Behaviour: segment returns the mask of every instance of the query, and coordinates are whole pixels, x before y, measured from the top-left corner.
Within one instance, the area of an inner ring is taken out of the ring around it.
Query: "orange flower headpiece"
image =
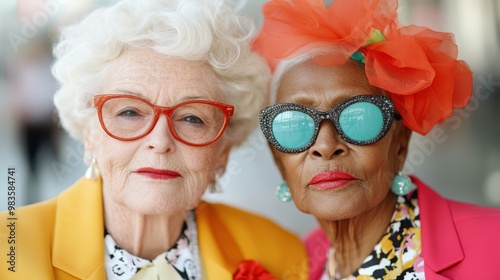
[[[287,60],[320,48],[329,48],[328,54],[314,57],[315,61],[322,65],[342,65],[352,58],[365,64],[365,71],[370,84],[386,91],[403,119],[404,124],[409,128],[424,135],[430,131],[434,125],[443,121],[452,114],[453,108],[464,107],[468,102],[472,93],[472,73],[465,62],[457,59],[458,49],[454,41],[453,34],[434,31],[430,29],[413,25],[401,26],[397,20],[397,0],[335,0],[327,9],[324,4],[324,0],[272,0],[263,7],[264,22],[261,30],[253,46],[267,61],[273,71],[282,60]]]

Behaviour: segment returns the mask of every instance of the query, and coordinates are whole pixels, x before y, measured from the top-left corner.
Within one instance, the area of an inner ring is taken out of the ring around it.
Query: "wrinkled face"
[[[153,130],[145,137],[132,141],[119,141],[107,135],[99,124],[96,113],[89,122],[86,133],[86,154],[96,158],[103,182],[104,203],[115,203],[138,213],[147,214],[174,214],[194,208],[198,203],[207,186],[213,181],[216,169],[225,167],[230,147],[224,137],[207,146],[195,147],[184,144],[174,139],[168,126],[166,117],[162,114]],[[198,99],[225,102],[217,87],[215,73],[208,65],[197,62],[185,61],[159,54],[149,50],[127,50],[113,63],[108,76],[99,94],[124,94],[137,95],[156,105],[170,107],[184,101]]]
[[[394,121],[391,128],[384,138],[373,144],[361,146],[348,143],[341,139],[332,122],[328,120],[321,122],[317,139],[308,150],[298,153],[281,153],[272,148],[273,155],[282,175],[288,184],[296,206],[303,212],[312,214],[320,219],[337,220],[354,217],[374,208],[389,198],[391,181],[394,176],[403,166],[410,134],[409,130],[402,125],[400,121]],[[381,95],[380,90],[370,86],[362,68],[353,61],[341,66],[320,66],[311,61],[306,61],[293,67],[283,75],[277,94],[277,103],[296,103],[322,112],[327,111],[346,99],[360,95]],[[334,180],[330,177],[341,177]]]

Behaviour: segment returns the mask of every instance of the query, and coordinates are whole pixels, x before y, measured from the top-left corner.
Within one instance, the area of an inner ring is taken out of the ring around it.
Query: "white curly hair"
[[[75,139],[83,140],[84,126],[90,115],[96,113],[91,106],[92,95],[98,94],[112,62],[127,48],[150,49],[165,55],[191,61],[201,61],[209,64],[216,74],[221,91],[225,97],[225,102],[235,106],[235,112],[226,131],[227,137],[233,145],[240,145],[256,127],[258,112],[267,102],[267,92],[269,85],[270,74],[266,63],[255,53],[251,51],[250,44],[255,32],[254,22],[249,18],[238,16],[232,8],[221,0],[123,0],[112,6],[95,10],[81,22],[63,29],[58,42],[54,48],[55,61],[52,71],[60,86],[53,99],[62,125]]]

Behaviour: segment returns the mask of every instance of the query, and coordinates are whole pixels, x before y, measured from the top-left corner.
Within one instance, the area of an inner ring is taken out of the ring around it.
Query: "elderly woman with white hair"
[[[223,174],[231,148],[242,143],[255,127],[258,111],[263,105],[270,75],[266,64],[250,50],[249,44],[254,30],[252,22],[238,16],[226,5],[218,1],[186,0],[122,1],[113,6],[96,10],[79,23],[64,29],[54,51],[56,59],[52,72],[61,85],[54,99],[63,126],[73,137],[84,142],[86,163],[90,165],[85,177],[51,200],[17,209],[16,244],[7,241],[7,234],[0,234],[0,252],[5,253],[14,245],[16,254],[14,268],[3,260],[0,266],[0,279],[275,279],[306,279],[305,250],[297,238],[266,219],[230,207],[201,201],[206,189],[217,185],[217,178]],[[4,212],[0,216],[5,222],[8,214]]]

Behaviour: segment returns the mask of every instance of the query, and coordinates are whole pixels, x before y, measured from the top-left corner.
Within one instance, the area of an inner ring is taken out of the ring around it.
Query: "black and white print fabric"
[[[134,256],[126,251],[116,243],[110,234],[106,234],[104,241],[105,241],[105,261],[107,280],[130,280],[141,268],[151,264],[151,260],[149,260]],[[177,241],[167,252],[165,257],[167,262],[172,265],[182,278],[186,280],[196,280],[197,270],[196,264],[197,264],[193,251],[191,232],[188,227],[188,223],[184,223],[181,235]]]

